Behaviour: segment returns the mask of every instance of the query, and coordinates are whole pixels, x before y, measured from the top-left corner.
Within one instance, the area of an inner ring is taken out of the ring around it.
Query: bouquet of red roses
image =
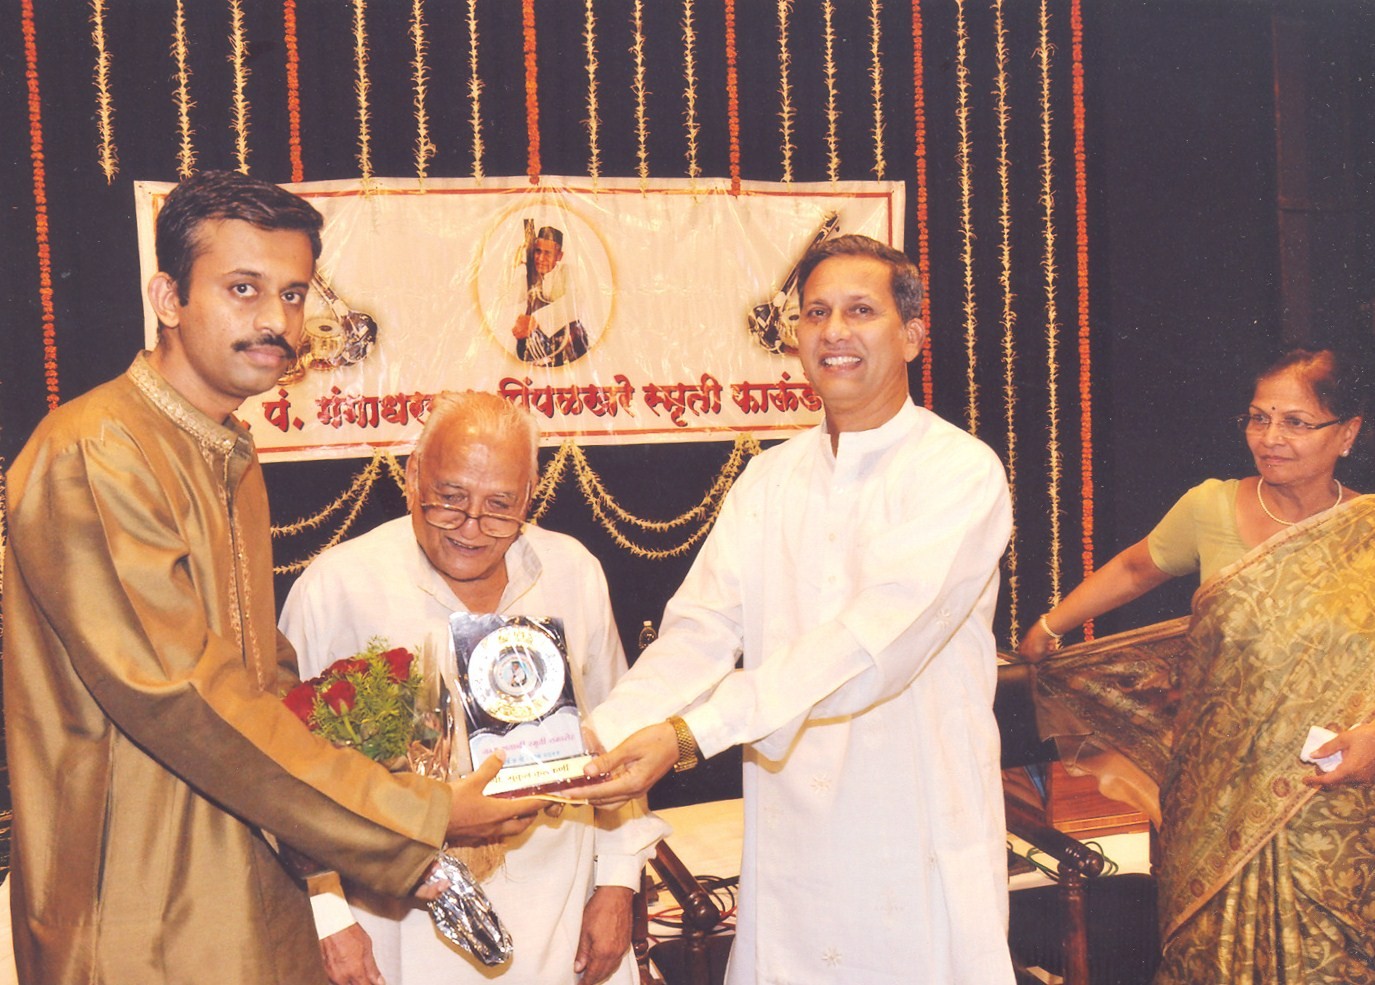
[[[391,648],[385,640],[375,636],[361,653],[333,662],[323,673],[294,687],[282,698],[285,704],[307,727],[339,746],[352,748],[395,771],[407,770],[447,780],[452,723],[446,686],[433,673],[428,678],[414,654],[405,648]],[[449,888],[427,905],[438,928],[448,939],[473,953],[489,967],[510,959],[513,942],[482,889],[462,861],[441,852],[435,875],[449,883]]]
[[[433,741],[438,733],[417,708],[417,700],[425,681],[415,656],[406,648],[389,648],[387,642],[375,636],[362,653],[335,661],[318,676],[295,686],[282,700],[309,728],[340,746],[348,746],[394,770],[405,768],[413,741]]]

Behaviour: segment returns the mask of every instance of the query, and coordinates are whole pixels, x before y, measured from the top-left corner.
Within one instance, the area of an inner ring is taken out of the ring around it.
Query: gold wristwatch
[[[675,773],[685,772],[697,766],[700,760],[698,746],[689,728],[683,719],[677,716],[671,716],[667,720],[674,730],[678,752],[678,758],[672,767]]]

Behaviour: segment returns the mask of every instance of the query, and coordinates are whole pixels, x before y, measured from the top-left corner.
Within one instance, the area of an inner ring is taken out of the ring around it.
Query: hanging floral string
[[[6,467],[4,456],[0,456],[0,597],[3,596],[5,561],[7,541],[6,506],[7,501],[5,477]],[[3,618],[0,616],[0,647],[3,647]]]
[[[593,0],[585,0],[584,42],[588,83],[587,94],[587,104],[588,116],[586,122],[589,140],[589,175],[592,180],[594,190],[598,187],[601,165],[599,138],[600,125],[598,99],[597,71],[599,67],[596,50],[596,25]]]
[[[1056,292],[1057,268],[1055,245],[1053,163],[1051,147],[1052,121],[1051,104],[1049,18],[1047,0],[1041,0],[1039,19],[1039,47],[1041,130],[1042,135],[1041,196],[1044,212],[1042,267],[1045,279],[1046,328],[1049,402],[1048,415],[1049,498],[1051,539],[1049,550],[1051,585],[1051,608],[1061,599],[1061,557],[1060,500],[1062,472],[1061,468],[1058,346],[1059,321]]]
[[[739,195],[741,187],[741,168],[740,127],[735,8],[735,0],[724,0],[727,77],[729,153],[729,163],[732,195]]]
[[[994,0],[995,28],[995,86],[998,147],[997,169],[1000,195],[999,225],[1000,229],[999,255],[1000,265],[999,281],[1003,300],[1002,324],[1003,398],[1006,449],[1005,460],[1013,519],[1013,526],[1006,561],[1012,647],[1018,643],[1019,572],[1017,515],[1017,454],[1015,360],[1015,298],[1012,281],[1012,218],[1010,164],[1008,129],[1010,114],[1009,105],[1008,52],[1003,0]]]
[[[304,171],[302,154],[298,32],[295,0],[284,0],[283,7],[284,36],[288,120],[288,136],[291,179],[294,183],[304,181]],[[177,0],[180,11],[181,0]]]
[[[55,315],[47,201],[45,156],[36,35],[33,0],[21,0],[21,26],[25,50],[31,165],[35,210],[35,231],[39,276],[39,289],[44,357],[44,371],[48,410],[56,409],[59,402],[58,360],[55,327]]]
[[[523,25],[528,158],[527,173],[531,184],[538,184],[541,170],[540,161],[539,113],[537,86],[537,43],[534,0],[523,0]]]
[[[249,105],[246,95],[246,85],[249,72],[247,65],[247,47],[243,8],[240,0],[230,0],[231,24],[231,53],[230,58],[233,68],[233,122],[238,170],[245,174],[249,173],[248,159]]]
[[[477,0],[468,0],[469,60],[470,75],[468,88],[470,105],[470,120],[472,132],[473,178],[480,182],[484,176],[483,163],[484,148],[482,134],[481,104],[480,99],[483,86],[478,71],[478,29],[476,11]]]
[[[100,140],[99,162],[109,185],[118,172],[118,158],[113,131],[113,101],[109,84],[109,73],[112,57],[106,46],[104,24],[105,0],[91,0],[93,32],[92,37],[97,56],[94,68],[98,107],[98,129]]]
[[[962,243],[961,258],[963,263],[967,401],[967,426],[971,434],[978,435],[978,387],[976,375],[977,308],[975,295],[972,202],[972,155],[970,131],[968,41],[963,0],[956,1],[957,78],[957,117],[959,137],[957,159],[961,203],[960,226]]]
[[[585,453],[571,439],[564,442],[542,472],[532,495],[531,523],[538,523],[552,507],[558,488],[571,465],[581,492],[598,520],[614,542],[637,557],[658,560],[685,554],[708,533],[718,514],[725,497],[748,459],[762,450],[757,440],[747,434],[737,436],[731,453],[699,503],[670,520],[650,520],[633,515],[616,500],[586,458]],[[353,479],[347,489],[319,511],[291,523],[272,527],[272,536],[282,540],[319,528],[342,511],[344,515],[325,543],[306,557],[274,567],[274,574],[298,573],[323,552],[341,542],[348,534],[385,469],[403,497],[406,490],[405,470],[392,453],[379,450]],[[633,542],[622,528],[628,527],[658,535],[667,534],[691,524],[696,524],[683,541],[669,548],[650,548]]]
[[[883,76],[881,58],[881,24],[880,20],[881,6],[880,0],[871,0],[870,9],[870,33],[871,75],[873,106],[873,123],[872,132],[875,148],[875,163],[873,171],[877,179],[882,180],[886,169],[884,146],[884,134],[885,128],[882,97],[883,91]]]
[[[1090,333],[1089,264],[1088,240],[1083,39],[1081,0],[1071,0],[1072,64],[1072,88],[1075,149],[1076,235],[1078,283],[1078,328],[1080,409],[1082,560],[1084,578],[1094,572],[1094,540],[1095,536]],[[1091,621],[1084,626],[1085,639],[1093,639],[1093,625]]]
[[[354,478],[349,487],[332,502],[314,514],[285,525],[271,527],[272,537],[283,538],[295,536],[307,530],[317,529],[328,520],[347,506],[348,510],[339,525],[322,546],[302,559],[274,567],[274,574],[288,574],[300,572],[321,553],[341,542],[355,523],[361,510],[371,493],[385,466],[403,493],[405,489],[404,472],[390,452],[377,451],[369,462]]]
[[[424,16],[424,0],[412,0],[412,9],[409,33],[413,42],[413,101],[417,130],[415,156],[417,177],[422,189],[428,173],[428,162],[435,156],[436,148],[429,138],[428,116],[426,102],[428,83],[428,71],[426,61],[427,45]]]
[[[366,28],[366,0],[353,0],[353,15],[355,74],[355,91],[357,99],[357,110],[359,150],[357,158],[359,165],[360,175],[365,191],[371,188],[372,171],[370,117],[370,79],[368,70],[369,56]]]
[[[687,139],[687,154],[688,176],[694,183],[701,173],[698,161],[698,140],[700,127],[697,120],[696,107],[698,93],[695,62],[695,48],[696,38],[693,23],[693,0],[684,0],[683,29],[684,48],[685,96],[685,127]]]
[[[929,290],[929,273],[930,251],[928,223],[929,210],[926,164],[927,160],[924,79],[924,35],[920,0],[912,0],[912,17],[915,145],[914,158],[917,192],[918,267],[927,289],[922,292],[922,317],[925,325],[930,326],[931,312]],[[929,331],[924,339],[921,371],[923,402],[927,409],[934,408],[934,392],[930,338]]]
[[[646,191],[649,174],[648,151],[648,128],[646,106],[648,92],[645,81],[645,70],[643,20],[643,0],[635,0],[633,11],[633,41],[631,49],[634,59],[634,78],[632,88],[635,98],[635,109],[637,148],[637,172],[642,193]]]
[[[830,182],[838,182],[840,167],[838,128],[839,111],[837,104],[836,69],[835,53],[834,8],[832,0],[823,0],[824,36],[824,76],[827,92],[827,120],[826,143],[828,150],[828,173]]]
[[[177,82],[175,99],[177,111],[179,141],[178,146],[178,175],[180,179],[188,178],[194,173],[196,157],[193,144],[193,131],[190,120],[190,112],[193,104],[190,95],[189,48],[186,33],[184,0],[177,0],[174,18],[174,29],[172,50],[176,64],[176,76]]]
[[[689,510],[669,521],[651,521],[634,516],[623,508],[606,489],[601,479],[586,460],[584,453],[570,442],[564,445],[569,451],[561,468],[572,462],[579,487],[598,521],[615,543],[635,556],[653,560],[659,560],[683,555],[694,547],[709,531],[719,513],[725,494],[738,476],[747,457],[760,453],[760,447],[753,437],[743,435],[738,437],[729,458],[702,500]],[[695,522],[696,526],[685,539],[673,547],[660,549],[650,548],[634,542],[621,530],[622,523],[649,532],[662,534]]]
[[[781,132],[782,182],[789,183],[793,180],[792,159],[794,149],[793,134],[795,115],[790,78],[789,20],[793,0],[778,0],[777,9],[779,41],[780,105],[779,115]]]

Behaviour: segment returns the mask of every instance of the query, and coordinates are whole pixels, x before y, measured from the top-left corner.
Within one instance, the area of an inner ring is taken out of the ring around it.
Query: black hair
[[[799,294],[816,267],[824,260],[839,256],[862,256],[880,260],[889,266],[891,277],[891,291],[903,322],[920,317],[923,292],[920,274],[917,267],[904,253],[870,237],[857,234],[848,234],[825,240],[808,251],[799,264],[798,273]]]
[[[189,299],[191,267],[204,248],[200,235],[201,223],[215,220],[241,220],[265,230],[296,230],[308,234],[315,259],[320,256],[323,216],[302,198],[272,183],[236,171],[202,171],[181,182],[167,197],[156,220],[156,254],[159,270],[169,275],[177,285],[179,302],[186,304]]]

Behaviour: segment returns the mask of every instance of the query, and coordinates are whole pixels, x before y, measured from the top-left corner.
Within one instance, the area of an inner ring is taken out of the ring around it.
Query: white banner
[[[528,406],[539,419],[547,445],[572,437],[582,444],[731,439],[740,431],[771,438],[809,427],[819,420],[820,405],[787,345],[797,306],[790,275],[809,244],[826,235],[859,231],[902,249],[904,187],[896,182],[781,184],[746,182],[736,196],[723,181],[656,180],[642,189],[636,180],[602,179],[594,190],[585,179],[543,178],[537,187],[523,178],[415,180],[331,181],[286,186],[312,202],[327,219],[316,289],[311,293],[301,369],[239,409],[265,461],[371,455],[379,447],[405,453],[415,440],[433,394],[446,389],[486,389]],[[152,222],[172,184],[137,182],[134,188],[144,283],[156,272]],[[156,339],[156,320],[144,299],[148,346]]]

